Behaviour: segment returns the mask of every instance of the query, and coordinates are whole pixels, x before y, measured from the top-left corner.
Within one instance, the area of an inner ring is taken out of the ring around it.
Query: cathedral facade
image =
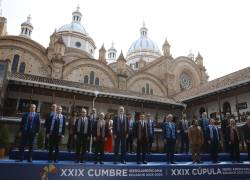
[[[7,35],[7,19],[1,16],[0,31],[0,60],[6,63],[6,78],[5,88],[2,88],[2,104],[7,104],[4,111],[7,115],[22,111],[29,102],[37,103],[38,111],[42,113],[48,111],[49,104],[54,103],[60,104],[64,107],[66,113],[71,112],[72,108],[83,106],[90,110],[94,105],[99,111],[110,112],[114,112],[119,104],[127,107],[127,111],[134,113],[143,111],[148,112],[155,116],[163,117],[164,113],[172,111],[179,115],[184,110],[186,105],[176,97],[184,92],[200,87],[208,82],[208,76],[205,68],[203,64],[203,58],[199,53],[194,59],[194,56],[185,56],[173,57],[171,54],[171,46],[166,38],[161,51],[157,44],[149,38],[148,30],[144,22],[143,24],[138,39],[132,43],[125,57],[121,51],[118,55],[113,43],[110,48],[106,50],[104,44],[99,50],[99,59],[94,58],[96,47],[94,40],[90,37],[85,28],[81,22],[82,15],[78,7],[72,14],[72,21],[68,24],[63,25],[52,33],[48,47],[45,47],[32,39],[33,27],[30,16],[21,26],[20,35]]]

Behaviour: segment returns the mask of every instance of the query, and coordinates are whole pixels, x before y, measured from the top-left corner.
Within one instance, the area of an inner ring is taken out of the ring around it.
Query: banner
[[[103,165],[95,165],[91,162],[84,164],[75,164],[71,162],[66,162],[55,164],[48,164],[44,162],[26,163],[28,162],[18,163],[11,161],[0,161],[0,180],[13,180],[17,179],[30,180],[91,180],[94,178],[100,180],[118,179],[123,180],[129,180],[133,179],[138,180],[145,180],[149,179],[158,180],[196,180],[220,180],[224,179],[231,180],[250,180],[250,163],[238,164],[218,164],[214,165],[210,164],[201,164],[197,165],[189,164],[185,165],[181,164],[177,165],[172,165],[153,163],[146,165],[138,165],[134,163],[130,163],[126,165],[113,165],[111,162]]]

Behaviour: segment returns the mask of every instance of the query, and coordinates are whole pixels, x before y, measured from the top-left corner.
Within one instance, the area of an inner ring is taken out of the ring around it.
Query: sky
[[[32,39],[47,47],[49,43],[49,38],[55,29],[59,29],[63,25],[71,22],[72,13],[76,8],[78,4],[83,15],[82,20],[83,25],[96,44],[97,48],[94,56],[98,58],[98,51],[102,44],[108,49],[113,41],[118,52],[117,57],[119,56],[121,49],[126,56],[127,51],[132,43],[140,36],[139,30],[142,26],[143,19],[148,29],[148,37],[156,42],[161,50],[166,37],[171,45],[171,53],[174,58],[181,56],[188,56],[190,49],[196,56],[199,51],[202,56],[210,80],[217,78],[249,66],[250,58],[250,1],[248,0],[2,0],[2,15],[7,18],[8,35],[19,35],[20,31],[20,24],[25,21],[28,15],[32,17],[31,21],[34,27],[32,34]]]

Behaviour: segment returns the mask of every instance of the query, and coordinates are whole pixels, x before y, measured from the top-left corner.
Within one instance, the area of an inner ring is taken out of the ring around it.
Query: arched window
[[[149,94],[149,84],[147,82],[146,87],[146,94]]]
[[[95,78],[95,85],[98,86],[99,86],[99,78],[97,78],[99,77]]]
[[[201,118],[203,112],[205,112],[205,108],[203,107],[201,107],[199,111],[200,115]]]
[[[94,83],[94,72],[92,70],[90,73],[90,84],[93,85]]]
[[[19,71],[20,73],[24,73],[25,72],[25,68],[26,66],[25,62],[23,62],[20,64]]]
[[[85,75],[84,78],[84,84],[88,84],[89,80],[89,79],[88,75]]]
[[[18,64],[19,64],[19,60],[20,56],[19,55],[15,55],[13,59],[11,70],[11,72],[17,72]]]
[[[145,94],[145,87],[142,88],[142,93]]]
[[[138,68],[139,66],[138,62],[135,63],[135,68]]]
[[[229,113],[231,114],[231,106],[229,102],[225,102],[224,104],[223,102],[223,112],[224,114]]]
[[[153,95],[153,89],[150,89],[150,94]]]

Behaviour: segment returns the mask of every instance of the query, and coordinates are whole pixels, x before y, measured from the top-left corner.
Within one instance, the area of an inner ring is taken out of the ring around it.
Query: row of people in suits
[[[92,136],[95,148],[96,162],[99,161],[101,164],[103,160],[104,143],[110,133],[110,129],[104,119],[104,115],[102,112],[93,124],[87,114],[86,109],[82,109],[81,113],[81,117],[76,120],[74,127],[74,137],[77,143],[76,152],[76,162],[83,161],[87,143]],[[212,118],[207,125],[205,131],[199,124],[197,120],[194,120],[188,130],[188,135],[194,162],[200,162],[199,158],[200,148],[205,141],[209,144],[211,144],[211,156],[214,162],[218,162],[218,146],[221,138],[217,128],[214,124],[214,120]],[[56,162],[58,158],[59,146],[60,140],[64,137],[65,127],[65,118],[62,114],[62,106],[57,106],[55,112],[51,112],[49,118],[46,122],[46,136],[49,141],[49,162],[53,160]],[[19,134],[21,136],[20,153],[20,160],[23,160],[23,154],[25,145],[29,145],[29,153],[28,160],[32,162],[32,153],[35,135],[39,132],[40,124],[39,114],[35,112],[36,106],[32,104],[28,113],[24,113],[22,119],[20,127]],[[118,116],[115,117],[113,121],[113,130],[112,132],[115,144],[114,153],[114,163],[118,163],[118,155],[120,149],[121,151],[120,160],[124,165],[126,162],[126,144],[129,134],[130,126],[129,119],[124,112],[124,107],[120,107],[118,111]],[[137,143],[137,163],[147,163],[145,156],[148,148],[149,138],[153,132],[153,127],[145,118],[144,114],[141,114],[139,120],[134,123],[133,129],[134,137]],[[163,137],[166,149],[167,162],[174,163],[175,146],[177,135],[177,129],[175,123],[173,123],[173,115],[167,115],[163,124]],[[227,129],[226,137],[231,147],[231,155],[233,161],[240,161],[239,156],[239,138],[238,131],[235,125],[235,121],[232,119]],[[246,136],[246,141],[249,150],[249,136]],[[249,125],[245,127],[250,127]],[[249,135],[249,130],[247,131]]]
[[[211,158],[214,163],[218,163],[218,153],[220,148],[224,142],[223,146],[227,148],[229,153],[230,153],[232,162],[240,162],[240,150],[239,152],[240,135],[234,119],[230,118],[229,113],[223,121],[227,121],[226,127],[224,122],[221,127],[221,134],[216,124],[214,119],[209,119],[206,117],[206,113],[202,113],[202,118],[199,120],[192,120],[192,124],[189,128],[188,121],[183,118],[180,122],[179,126],[181,126],[182,132],[180,132],[189,138],[183,140],[186,144],[190,144],[191,150],[193,157],[193,162],[200,162],[200,151],[202,150],[211,154]],[[243,127],[243,132],[245,144],[247,145],[248,159],[250,162],[250,117],[247,117],[247,121]],[[185,148],[188,149],[188,146]]]

